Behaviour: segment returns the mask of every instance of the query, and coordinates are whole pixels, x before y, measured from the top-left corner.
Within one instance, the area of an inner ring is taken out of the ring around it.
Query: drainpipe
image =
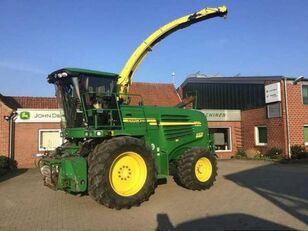
[[[15,131],[14,127],[15,127],[14,121],[18,113],[15,111],[13,112],[12,112],[10,116],[5,116],[5,121],[6,119],[9,123],[9,158],[13,160],[14,160],[14,143]]]
[[[288,105],[288,100],[287,83],[287,77],[284,77],[284,86],[285,98],[284,96],[285,100],[286,114],[286,119],[287,135],[288,152],[288,158],[291,159],[291,153],[290,136],[290,129],[289,122]]]

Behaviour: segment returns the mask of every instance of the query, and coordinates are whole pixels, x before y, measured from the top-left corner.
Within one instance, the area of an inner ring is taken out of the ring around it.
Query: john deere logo
[[[20,119],[25,120],[31,119],[30,118],[30,112],[24,111],[20,113]]]

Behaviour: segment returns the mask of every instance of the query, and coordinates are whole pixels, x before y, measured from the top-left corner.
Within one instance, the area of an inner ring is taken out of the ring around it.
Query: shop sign
[[[265,102],[268,103],[278,102],[281,101],[281,95],[280,82],[276,82],[278,83],[268,84],[270,85],[265,85]]]
[[[52,122],[59,123],[61,119],[61,117],[60,110],[56,109],[43,109],[45,110],[37,109],[18,109],[17,112],[17,116],[15,122],[20,123],[48,123]]]
[[[199,110],[202,112],[206,115],[208,121],[241,121],[241,111],[239,110],[234,110],[208,109]]]

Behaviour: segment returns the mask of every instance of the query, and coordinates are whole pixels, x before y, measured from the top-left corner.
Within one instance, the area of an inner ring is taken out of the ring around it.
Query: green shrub
[[[12,160],[5,156],[0,156],[0,175],[2,175],[9,171],[10,170],[12,170],[16,168],[17,166],[17,162],[14,160]]]
[[[282,155],[282,149],[280,148],[274,147],[270,149],[266,152],[265,157],[267,157],[271,159],[280,159],[282,158],[281,153]]]
[[[234,158],[237,159],[246,159],[247,157],[247,156],[246,152],[242,150],[239,150],[235,153]]]
[[[5,156],[0,156],[0,168],[5,169],[9,168],[8,167],[8,158]]]
[[[308,153],[306,152],[305,147],[304,147],[300,145],[295,145],[291,146],[291,158],[294,159],[299,159],[306,158],[308,157]]]

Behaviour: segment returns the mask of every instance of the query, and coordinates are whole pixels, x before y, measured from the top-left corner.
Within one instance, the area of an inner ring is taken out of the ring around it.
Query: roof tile
[[[179,97],[173,84],[159,83],[153,83],[133,82],[129,89],[129,93],[132,94],[136,94],[142,96],[144,101],[144,105],[168,106],[174,106],[181,102],[180,97]],[[140,98],[136,97],[131,97],[131,100],[130,105],[137,105],[140,100]]]
[[[18,108],[25,108],[44,109],[53,109],[58,108],[58,105],[55,97],[39,97],[19,96],[4,96],[0,95],[0,100],[9,107],[16,110]]]

